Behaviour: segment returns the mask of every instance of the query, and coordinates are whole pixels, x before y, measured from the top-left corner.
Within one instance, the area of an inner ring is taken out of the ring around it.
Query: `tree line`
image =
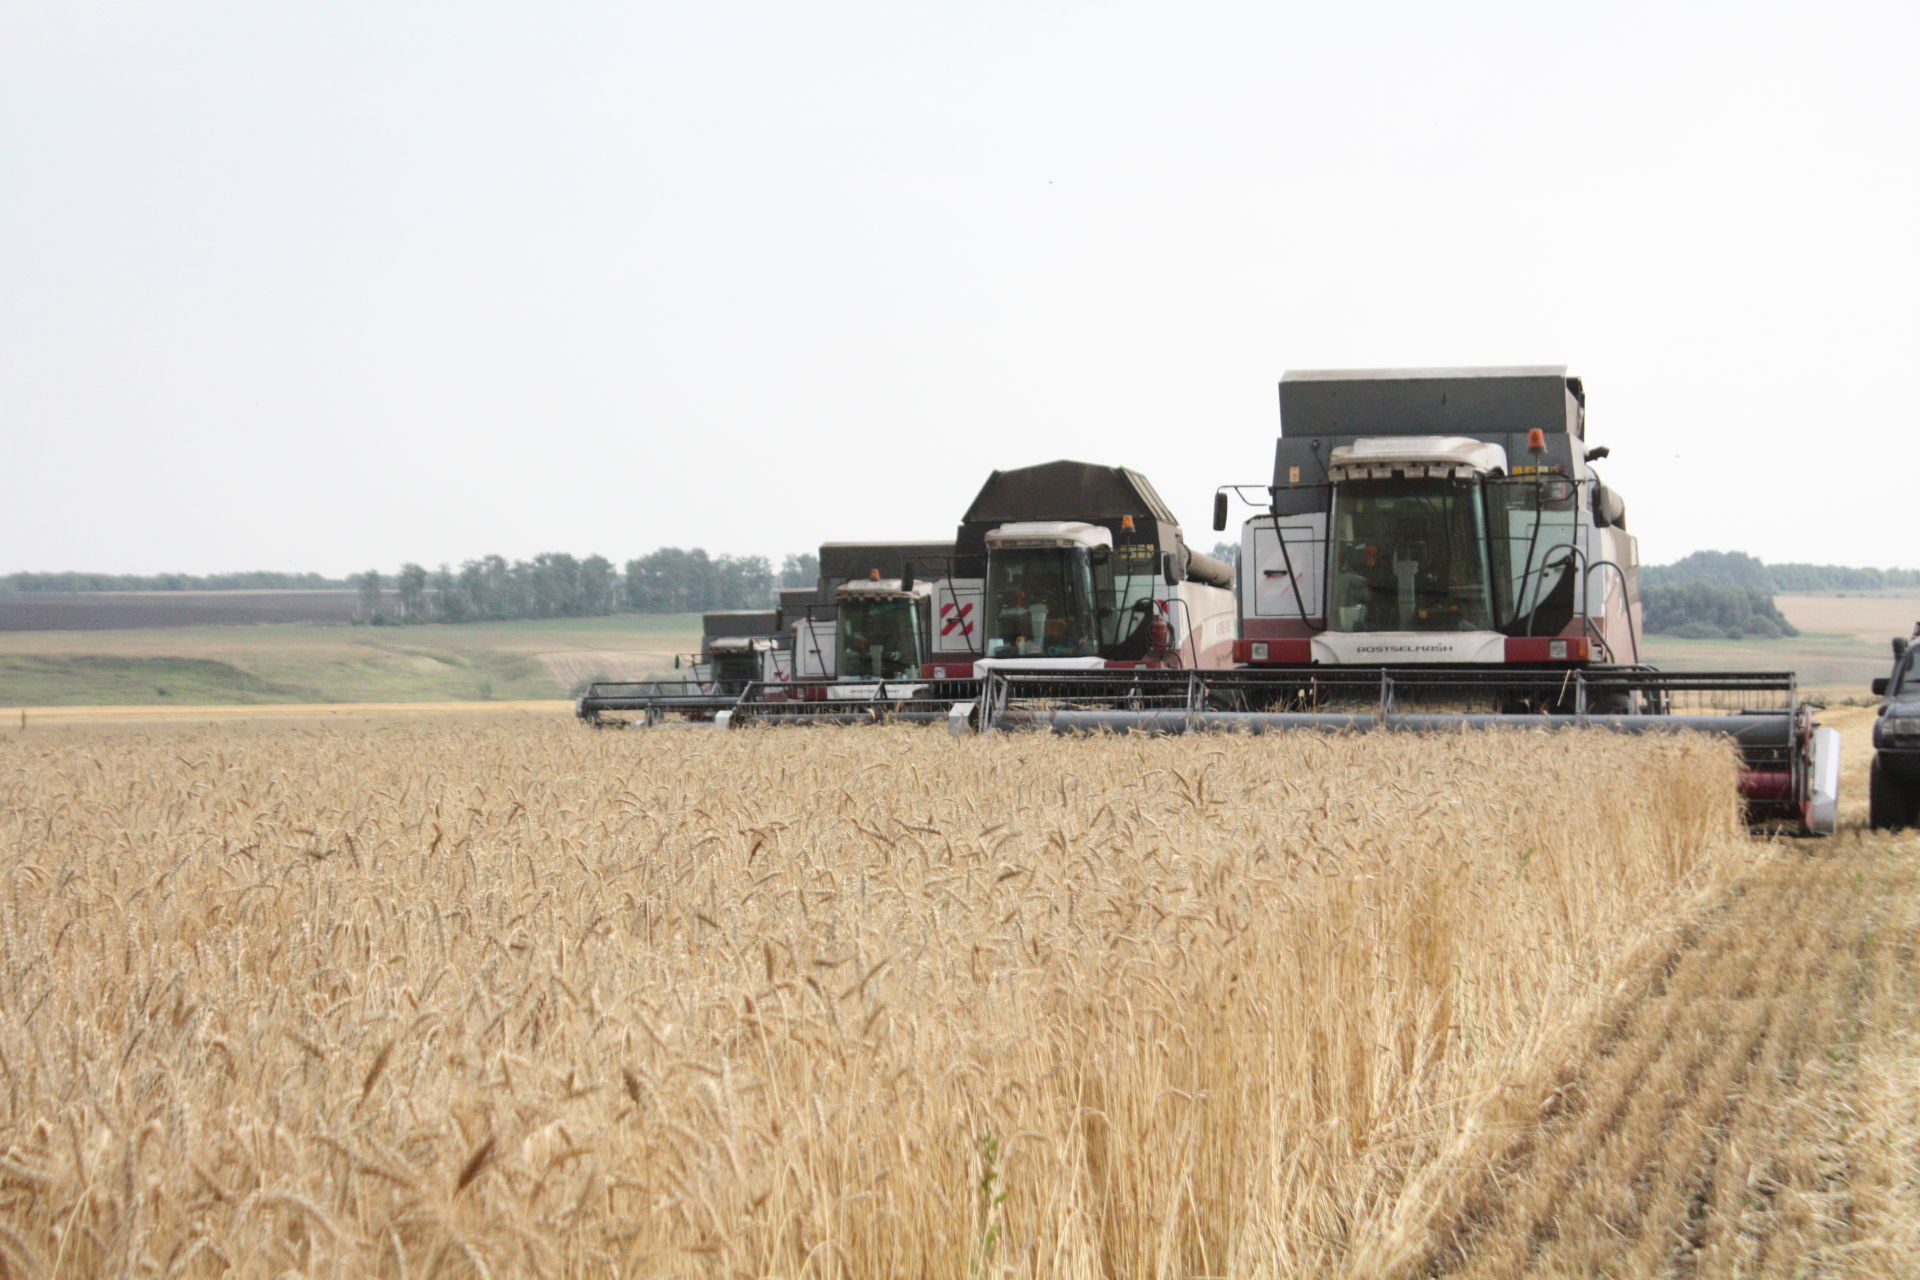
[[[1779,611],[1770,592],[1758,587],[1695,581],[1643,585],[1641,593],[1645,633],[1696,639],[1780,638],[1799,634],[1796,629]]]
[[[1773,603],[1775,594],[1795,592],[1869,590],[1920,587],[1920,570],[1869,568],[1799,563],[1770,564],[1743,552],[1700,551],[1669,565],[1645,567],[1641,578],[1645,632],[1687,638],[1773,638],[1799,634]]]
[[[560,551],[511,562],[495,554],[431,570],[417,563],[405,563],[390,578],[372,568],[348,580],[359,595],[357,620],[374,624],[477,621],[610,615],[625,612],[662,613],[769,608],[779,588],[815,585],[818,573],[817,555],[787,555],[777,573],[766,556],[709,555],[704,549],[662,548],[617,567],[598,553],[581,558]]]
[[[1695,583],[1756,588],[1772,594],[1825,591],[1877,590],[1920,586],[1920,570],[1791,563],[1768,564],[1749,554],[1737,552],[1700,551],[1668,565],[1645,567],[1641,578],[1644,585]]]

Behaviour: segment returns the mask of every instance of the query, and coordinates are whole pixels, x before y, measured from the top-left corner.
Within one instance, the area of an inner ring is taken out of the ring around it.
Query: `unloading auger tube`
[[[1187,733],[1204,731],[1441,732],[1501,728],[1600,728],[1623,733],[1704,732],[1732,738],[1742,758],[1739,785],[1749,820],[1757,825],[1786,826],[1806,835],[1830,835],[1837,820],[1839,734],[1816,725],[1791,673],[1689,674],[1625,668],[1539,672],[1451,668],[1345,668],[1313,672],[1234,670],[1139,671],[1120,689],[1111,672],[1034,674],[994,671],[982,682],[978,703],[957,703],[947,719],[953,734],[1002,731]]]

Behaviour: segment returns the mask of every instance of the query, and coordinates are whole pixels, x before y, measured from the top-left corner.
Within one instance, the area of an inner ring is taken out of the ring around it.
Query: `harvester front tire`
[[[1869,784],[1869,824],[1873,830],[1897,830],[1912,825],[1915,813],[1915,798],[1912,788],[1883,769],[1879,760],[1875,759],[1870,767]]]

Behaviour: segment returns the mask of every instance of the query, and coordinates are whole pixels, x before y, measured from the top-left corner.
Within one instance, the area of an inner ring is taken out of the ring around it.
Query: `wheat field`
[[[1563,733],[1171,739],[952,738],[913,728],[592,734],[562,722],[418,721],[370,726],[282,724],[14,732],[0,746],[0,1275],[1131,1277],[1427,1274],[1472,1258],[1509,1260],[1475,1274],[1527,1274],[1528,1251],[1508,1248],[1487,1191],[1566,1079],[1560,1069],[1630,980],[1706,902],[1779,856],[1738,830],[1730,754],[1720,742]]]

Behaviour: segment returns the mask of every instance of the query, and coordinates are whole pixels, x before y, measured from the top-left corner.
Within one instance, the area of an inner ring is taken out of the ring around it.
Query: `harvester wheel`
[[[1869,820],[1871,828],[1878,830],[1897,830],[1912,824],[1915,816],[1915,797],[1911,788],[1899,779],[1890,776],[1877,758],[1871,765],[1869,780]]]

